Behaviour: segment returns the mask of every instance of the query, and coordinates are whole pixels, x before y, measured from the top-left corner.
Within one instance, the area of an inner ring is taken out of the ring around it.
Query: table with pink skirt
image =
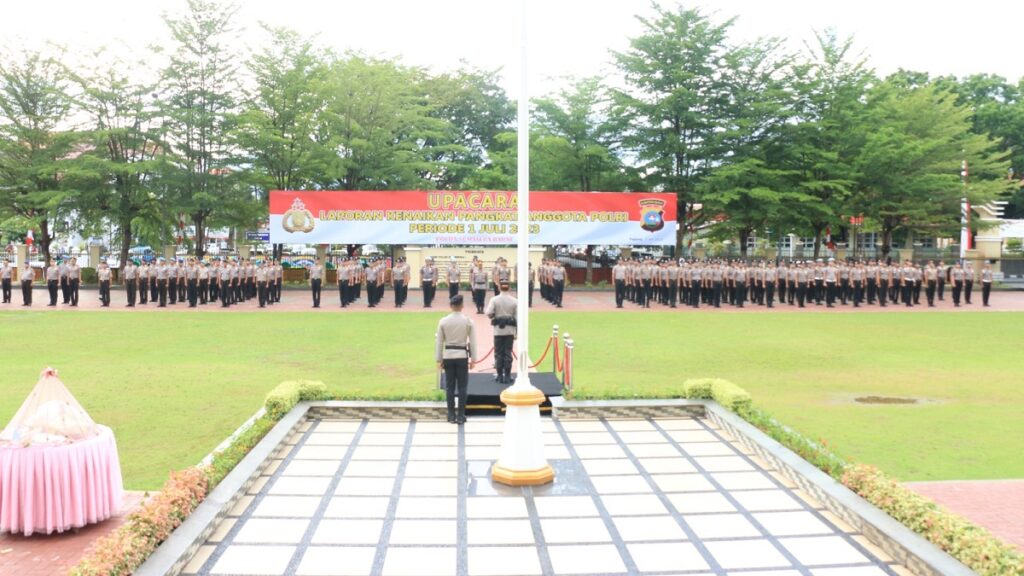
[[[68,444],[22,446],[12,443],[0,443],[0,533],[7,532],[25,534],[62,532],[106,520],[119,510],[123,496],[123,486],[115,438],[110,428],[98,425],[99,434]]]

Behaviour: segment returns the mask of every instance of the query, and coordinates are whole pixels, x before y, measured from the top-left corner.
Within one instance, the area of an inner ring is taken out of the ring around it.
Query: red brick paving
[[[0,534],[0,576],[63,576],[83,558],[88,548],[96,541],[112,532],[124,523],[129,513],[136,509],[143,500],[144,492],[126,492],[123,507],[115,516],[103,522],[80,529],[59,534],[26,536],[7,534]]]
[[[15,291],[12,304],[0,304],[0,310],[28,310],[40,312],[54,310],[124,312],[144,310],[166,312],[218,312],[243,311],[276,312],[314,311],[319,312],[369,311],[364,293],[361,300],[343,309],[339,306],[337,290],[329,287],[323,291],[321,308],[314,310],[311,305],[311,297],[307,289],[289,288],[282,293],[282,302],[260,309],[254,299],[224,309],[217,303],[190,309],[187,304],[179,303],[162,309],[151,303],[126,309],[126,298],[123,290],[112,290],[110,307],[105,309],[100,306],[96,288],[83,289],[80,296],[80,304],[76,309],[59,303],[56,308],[47,307],[48,297],[45,290],[36,288],[33,307],[21,307],[20,292]],[[999,291],[992,294],[989,308],[982,307],[980,290],[976,290],[972,305],[963,304],[955,309],[948,292],[945,301],[936,301],[936,308],[928,308],[922,295],[922,304],[911,308],[900,305],[890,305],[882,309],[877,305],[857,307],[837,305],[832,309],[811,304],[802,310],[794,306],[776,304],[774,309],[748,304],[741,310],[725,304],[717,310],[702,304],[698,311],[704,312],[749,314],[790,312],[795,313],[920,313],[932,311],[966,312],[973,311],[1024,311],[1024,291]],[[562,311],[615,311],[614,293],[609,290],[567,290],[564,296]],[[395,309],[393,292],[387,290],[380,306],[372,310],[379,313],[392,312],[426,312],[443,313],[447,311],[447,290],[440,289],[431,308],[423,308],[421,291],[411,289],[407,305],[401,309]],[[692,312],[693,308],[681,306],[675,310],[654,303],[648,310],[626,302],[622,312],[652,313],[657,312],[686,314]],[[540,298],[539,291],[535,291],[533,310],[550,311],[560,310]],[[471,302],[466,308],[467,315],[476,315]],[[467,290],[462,294],[469,298]]]
[[[1024,480],[992,480],[990,481],[951,481],[906,483],[907,487],[922,495],[934,500],[951,511],[985,528],[1005,542],[1024,552]]]

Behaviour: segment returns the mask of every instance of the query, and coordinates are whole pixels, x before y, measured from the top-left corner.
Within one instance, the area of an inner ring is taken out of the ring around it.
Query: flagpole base
[[[543,437],[539,407],[546,399],[545,394],[530,384],[528,372],[519,374],[515,384],[501,393],[501,400],[506,406],[504,429],[500,457],[491,468],[492,481],[512,486],[530,486],[546,484],[554,480],[554,471],[545,459]]]
[[[554,478],[554,469],[548,464],[541,468],[534,470],[515,470],[506,468],[499,463],[496,463],[492,466],[491,475],[493,481],[512,486],[530,486],[541,485],[553,482]]]

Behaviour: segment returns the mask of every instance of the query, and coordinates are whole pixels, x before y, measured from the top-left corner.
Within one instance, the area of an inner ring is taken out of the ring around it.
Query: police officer
[[[260,308],[264,308],[268,301],[268,267],[266,263],[262,263],[255,271],[255,278],[257,287],[258,307]]]
[[[563,297],[565,282],[565,270],[564,265],[560,262],[556,262],[552,264],[551,274],[553,293],[553,302],[558,308],[562,308]]]
[[[167,291],[170,305],[175,305],[178,297],[178,268],[176,259],[171,259],[170,263],[166,267]]]
[[[231,290],[230,285],[232,273],[231,268],[228,262],[222,261],[220,264],[219,272],[218,287],[222,308],[226,308],[230,306],[231,302]]]
[[[496,374],[495,379],[499,384],[511,384],[512,354],[512,347],[516,334],[517,300],[509,294],[509,285],[506,281],[499,284],[499,295],[491,299],[487,306],[486,314],[491,320],[494,336],[494,349]]]
[[[989,299],[992,285],[993,275],[990,263],[986,262],[983,266],[981,273],[983,307],[989,307]]]
[[[372,259],[366,271],[367,294],[368,300],[368,308],[376,308],[378,292],[378,279],[380,270],[376,259]]]
[[[963,267],[964,283],[964,287],[963,291],[964,301],[967,305],[971,305],[971,299],[975,277],[975,272],[971,262],[967,261]]]
[[[53,307],[57,305],[57,299],[60,275],[60,267],[57,262],[52,262],[50,266],[46,268],[44,274],[50,298],[49,307]]]
[[[933,262],[929,262],[925,269],[924,276],[926,284],[926,296],[929,307],[934,307],[934,302],[937,285],[938,272]]]
[[[138,266],[138,279],[137,277],[138,302],[142,305],[146,305],[149,288],[149,277],[151,270],[151,268],[149,264],[143,261],[141,265]]]
[[[937,267],[937,293],[939,301],[944,301],[944,296],[945,286],[949,272],[947,266],[940,260]]]
[[[32,306],[32,284],[35,279],[35,272],[28,261],[26,260],[20,273],[19,276],[21,283],[23,302],[23,306]]]
[[[196,308],[198,304],[199,276],[199,266],[196,260],[190,259],[187,265],[185,274],[187,290],[187,297],[190,308]]]
[[[2,290],[2,303],[5,304],[11,303],[12,295],[12,281],[13,271],[11,266],[9,260],[5,259],[0,267],[0,290]]]
[[[159,299],[159,287],[157,275],[158,268],[163,264],[156,261],[152,263],[149,276],[150,284],[149,288],[150,290],[150,301],[157,303]]]
[[[158,307],[166,307],[168,298],[168,286],[169,282],[168,278],[169,272],[169,267],[164,260],[161,259],[157,265],[155,275],[157,286],[158,298],[154,298],[154,301],[159,300]]]
[[[420,278],[421,288],[423,292],[423,303],[425,308],[430,308],[433,300],[436,286],[437,276],[437,268],[434,266],[432,257],[427,257],[425,263],[420,270]]]
[[[459,293],[461,278],[461,271],[454,255],[451,259],[446,271],[446,277],[449,293],[449,299]]]
[[[109,307],[110,303],[110,295],[111,271],[106,261],[100,263],[97,273],[99,284],[99,294],[102,307]]]
[[[68,262],[62,260],[60,263],[60,289],[62,296],[62,303],[66,305],[70,304],[70,290],[68,272]]]
[[[319,308],[320,304],[323,272],[323,267],[321,263],[320,258],[316,258],[314,262],[309,268],[308,270],[312,294],[313,308]]]
[[[134,263],[130,260],[128,260],[123,267],[123,281],[127,298],[127,302],[126,307],[135,307],[138,270]]]
[[[208,301],[210,274],[209,265],[208,261],[203,263],[199,264],[197,272],[198,291],[199,301],[200,305],[206,305]]]
[[[952,294],[955,307],[959,307],[961,294],[964,286],[964,271],[960,263],[956,263],[951,272],[951,278],[953,286],[952,290]]]
[[[441,319],[438,325],[435,341],[435,358],[439,369],[443,369],[445,374],[448,422],[461,424],[465,422],[465,406],[468,395],[468,371],[471,364],[475,364],[477,355],[473,321],[462,314],[463,302],[463,295],[457,295],[450,300],[451,313]],[[459,398],[457,412],[455,405],[456,394]]]
[[[488,275],[486,271],[483,267],[483,260],[476,260],[475,265],[470,274],[471,278],[472,293],[475,306],[478,314],[483,314],[488,282]]]

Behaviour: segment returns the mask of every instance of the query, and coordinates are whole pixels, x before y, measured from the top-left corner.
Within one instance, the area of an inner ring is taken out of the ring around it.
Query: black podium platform
[[[468,391],[467,412],[480,413],[500,413],[505,409],[500,399],[501,392],[510,386],[495,382],[493,373],[470,373],[468,381]],[[563,388],[555,373],[536,372],[530,374],[530,382],[548,397],[555,396],[561,396]],[[546,400],[541,406],[541,413],[550,413],[551,407],[550,400]],[[445,379],[442,371],[439,380],[439,386],[441,390],[445,390]]]

